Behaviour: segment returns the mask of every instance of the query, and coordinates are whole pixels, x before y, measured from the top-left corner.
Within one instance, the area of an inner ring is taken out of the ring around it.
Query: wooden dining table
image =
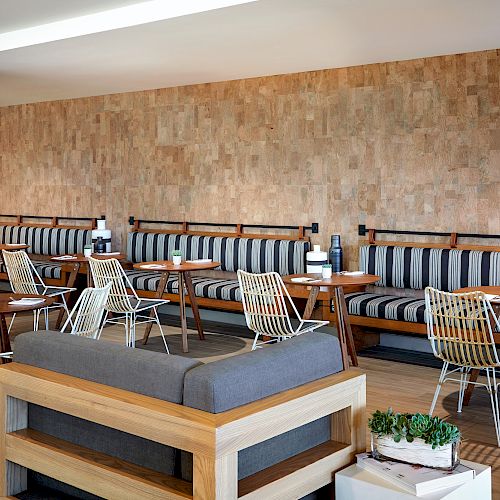
[[[299,274],[284,276],[282,281],[286,284],[291,296],[294,296],[293,287],[305,288],[309,291],[306,306],[303,315],[303,319],[310,319],[312,315],[316,302],[320,294],[326,295],[329,307],[333,299],[336,324],[341,347],[343,364],[345,369],[349,368],[348,353],[354,366],[358,366],[356,351],[350,323],[348,309],[345,301],[344,290],[345,287],[359,287],[368,285],[379,281],[380,277],[375,275],[342,272],[344,273],[334,273],[331,278],[322,278],[321,274]],[[310,281],[304,281],[304,278],[310,278]]]
[[[185,291],[187,292],[195,321],[196,326],[200,340],[204,340],[204,334],[200,317],[193,284],[192,281],[191,272],[197,271],[214,269],[220,266],[219,262],[203,260],[183,261],[177,265],[170,261],[157,261],[136,263],[133,267],[138,270],[161,273],[155,296],[155,298],[161,299],[165,290],[170,273],[178,273],[178,284],[183,352],[189,352],[188,342]],[[143,344],[146,344],[151,330],[152,324],[147,324],[143,339]]]
[[[3,243],[5,244],[0,244],[0,252],[1,250],[14,251],[25,250],[30,247],[29,246],[29,245],[22,243]]]
[[[495,311],[498,317],[500,316],[500,286],[477,286],[475,287],[465,287],[455,290],[454,289],[454,293],[467,293],[471,292],[480,291],[487,294],[499,297],[499,300],[490,300],[491,304]],[[469,383],[464,394],[463,405],[467,406],[469,403],[475,387],[475,383]],[[480,372],[480,370],[472,369],[469,378],[469,382],[476,382]]]

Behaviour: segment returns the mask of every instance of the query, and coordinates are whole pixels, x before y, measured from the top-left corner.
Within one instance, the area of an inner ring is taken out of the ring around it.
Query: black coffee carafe
[[[104,242],[102,237],[97,237],[97,240],[95,244],[95,252],[99,254],[105,253],[106,249],[106,243]]]
[[[343,254],[341,245],[340,240],[340,235],[331,235],[331,246],[328,253],[330,262],[332,266],[332,272],[339,272],[343,270]]]

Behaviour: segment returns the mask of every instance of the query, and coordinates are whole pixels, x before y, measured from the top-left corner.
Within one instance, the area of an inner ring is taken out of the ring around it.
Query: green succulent
[[[394,413],[391,407],[385,413],[378,410],[374,412],[368,422],[371,432],[379,436],[388,435],[392,436],[395,442],[399,443],[403,438],[410,443],[416,438],[421,438],[434,449],[439,446],[443,446],[460,440],[460,431],[456,426],[442,420],[438,417],[432,417],[428,415],[419,413],[414,414],[400,413]]]

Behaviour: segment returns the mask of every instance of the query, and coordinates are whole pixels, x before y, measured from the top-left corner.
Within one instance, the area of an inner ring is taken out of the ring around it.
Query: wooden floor
[[[368,414],[377,409],[385,409],[390,406],[396,411],[415,412],[426,412],[430,405],[439,373],[436,369],[374,359],[359,358],[360,366],[367,374],[367,404]],[[456,412],[457,396],[457,385],[449,383],[444,386],[434,413],[460,426],[464,437],[461,453],[461,457],[474,461],[491,465],[493,470],[493,498],[500,498],[500,449],[496,445],[496,440],[488,397],[483,389],[477,389],[472,397],[470,407],[465,407],[461,415]],[[251,339],[239,339],[237,344],[230,336],[206,333],[210,337],[207,343],[197,340],[196,332],[190,332],[190,352],[187,356],[195,357],[203,362],[211,362],[228,356],[250,351]],[[180,347],[180,329],[168,325],[165,329],[171,354],[182,354]],[[124,343],[124,331],[118,326],[111,326],[104,329],[102,339],[110,342]],[[17,318],[12,331],[13,339],[17,333],[30,329],[31,316]],[[158,335],[158,330],[153,326],[150,339]],[[138,326],[137,339],[142,338],[142,329]],[[369,435],[367,431],[367,446],[369,446]]]

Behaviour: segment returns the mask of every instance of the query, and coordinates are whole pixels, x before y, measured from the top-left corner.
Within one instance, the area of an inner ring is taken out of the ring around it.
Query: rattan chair
[[[498,399],[498,387],[495,370],[500,364],[495,345],[492,323],[500,327],[499,321],[490,303],[483,292],[459,293],[461,294],[443,292],[427,286],[425,293],[427,333],[435,356],[443,361],[443,365],[429,413],[432,416],[442,385],[448,381],[459,383],[458,412],[462,411],[464,393],[469,383],[485,387],[489,392],[498,446],[500,446],[500,417]],[[469,374],[472,369],[484,370],[486,377],[486,382],[469,381]]]
[[[68,325],[71,325],[71,329],[68,333],[95,339],[98,339],[101,329],[101,322],[104,314],[106,302],[111,288],[111,283],[107,283],[109,284],[102,288],[86,288],[80,295],[68,318],[60,331],[64,332]]]
[[[118,259],[96,259],[89,257],[89,263],[94,284],[99,287],[103,287],[111,282],[111,287],[106,304],[106,316],[101,329],[106,323],[124,325],[126,335],[125,342],[127,346],[135,347],[136,334],[135,336],[136,325],[155,322],[159,328],[167,353],[169,353],[167,342],[158,317],[157,308],[162,305],[167,304],[170,300],[139,298],[123,269]],[[109,319],[109,313],[113,313],[113,317]],[[131,291],[129,295],[127,288]],[[149,314],[140,314],[145,312]]]
[[[322,326],[328,325],[328,321],[308,320],[302,319],[289,295],[280,275],[276,272],[256,274],[238,270],[237,274],[242,298],[243,307],[247,325],[255,334],[252,350],[266,343],[285,340],[316,329]],[[299,321],[298,327],[294,327],[289,316],[288,307],[292,309]],[[269,337],[269,340],[258,343],[259,336]]]
[[[44,311],[45,323],[45,328],[49,329],[49,322],[48,313],[50,309],[63,308],[69,318],[69,311],[66,302],[65,295],[70,292],[76,290],[76,288],[47,286],[43,281],[25,251],[10,251],[2,250],[3,259],[9,279],[11,288],[14,293],[25,294],[46,295],[50,297],[56,297],[61,300],[47,307],[34,311],[34,330],[38,330],[39,317],[41,312]],[[9,332],[15,318],[15,313],[9,326]]]

